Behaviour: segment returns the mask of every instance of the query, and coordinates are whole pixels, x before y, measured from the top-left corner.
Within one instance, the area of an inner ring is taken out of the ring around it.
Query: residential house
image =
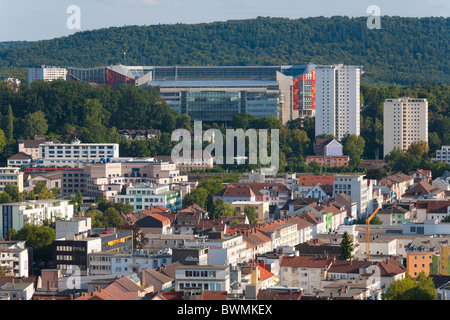
[[[317,185],[320,184],[324,190],[324,191],[331,188],[331,190],[335,179],[335,175],[314,175],[308,174],[306,175],[298,175],[298,181],[297,186],[294,187],[293,192],[293,197],[294,199],[303,197],[313,188]]]
[[[422,199],[444,199],[445,194],[444,191],[432,185],[429,182],[423,181],[416,184],[408,190],[403,194],[401,196],[401,202],[416,202]]]
[[[381,209],[377,212],[377,216],[381,219],[383,225],[401,225],[405,223],[411,222],[412,218],[412,212],[408,209],[403,206],[396,204]]]
[[[32,156],[26,153],[22,152],[19,152],[15,154],[14,155],[7,158],[7,166],[10,167],[15,167],[20,168],[31,167],[33,163],[32,158]]]
[[[410,176],[412,176],[414,180],[414,184],[424,181],[425,181],[431,184],[432,182],[432,174],[431,170],[417,169],[416,171],[412,171],[407,174]]]
[[[389,187],[392,191],[392,197],[394,202],[399,202],[401,197],[408,189],[414,185],[414,178],[408,175],[401,173],[397,173],[395,174],[389,175],[379,180],[377,183],[378,186],[385,186]]]
[[[154,234],[160,234],[164,235],[173,234],[173,229],[171,225],[171,220],[163,215],[156,213],[145,217],[141,219],[137,220],[136,224],[142,231],[144,235],[149,233]]]
[[[152,286],[156,292],[163,291],[167,291],[174,287],[173,286],[174,279],[162,273],[151,268],[147,268],[142,270],[139,274],[141,281],[142,287]]]
[[[322,282],[327,279],[327,273],[334,261],[334,258],[329,257],[291,256],[282,256],[280,259],[280,272],[279,276],[280,280],[279,285],[291,287],[302,288],[305,294],[313,294],[323,288]]]
[[[243,187],[247,187],[251,188],[266,196],[266,199],[259,197],[258,198],[256,193],[254,201],[269,201],[269,205],[276,205],[280,208],[284,206],[284,205],[288,200],[292,199],[292,190],[288,187],[282,183],[232,183],[227,186]],[[241,200],[246,201],[246,199],[236,199],[235,201]]]
[[[336,195],[334,198],[334,202],[341,204],[345,207],[345,209],[347,212],[347,216],[344,222],[345,223],[351,223],[357,219],[357,202],[353,200],[347,195],[344,193],[343,193]]]
[[[432,260],[434,255],[439,254],[441,250],[441,246],[448,244],[448,239],[442,238],[432,238],[429,237],[425,238],[417,238],[410,244],[406,250],[407,254],[407,264],[408,274],[413,277],[417,277],[422,270],[426,275],[430,274],[430,271],[432,267]]]
[[[265,223],[269,222],[269,202],[267,201],[235,201],[230,204],[236,209],[236,211],[242,214],[243,216],[245,213],[245,207],[248,206],[255,208],[255,215],[256,223]]]

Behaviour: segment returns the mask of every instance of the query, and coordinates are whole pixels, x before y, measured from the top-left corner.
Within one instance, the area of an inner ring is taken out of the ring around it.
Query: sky
[[[450,9],[450,0],[444,0],[294,0],[0,0],[0,41],[30,41],[43,40],[66,36],[82,31],[112,27],[118,27],[128,25],[144,25],[186,23],[200,23],[241,19],[255,18],[259,16],[268,17],[280,17],[293,19],[322,16],[326,17],[337,16],[346,16],[353,17],[370,16],[373,12],[368,10],[368,6],[375,5],[379,7],[381,16],[424,17],[449,17]],[[77,11],[72,10],[72,6],[76,6]]]

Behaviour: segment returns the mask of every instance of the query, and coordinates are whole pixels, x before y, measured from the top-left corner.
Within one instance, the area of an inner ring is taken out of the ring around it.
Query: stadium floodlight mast
[[[201,162],[206,156],[214,154],[214,162],[217,164],[224,164],[224,158],[226,164],[235,164],[235,160],[238,165],[245,164],[247,159],[249,164],[258,164],[258,160],[262,166],[271,166],[261,168],[261,172],[270,175],[274,175],[278,172],[279,166],[279,129],[270,129],[270,157],[268,146],[268,129],[249,129],[245,131],[241,128],[237,129],[226,129],[226,151],[225,158],[223,154],[224,144],[222,133],[219,129],[212,128],[207,130],[203,133],[202,126],[202,121],[194,121],[194,148],[192,149],[191,133],[186,129],[177,129],[172,132],[171,141],[182,141],[172,148],[171,157],[172,161],[176,163],[190,164],[193,162]],[[209,141],[214,136],[214,142],[210,143],[203,151],[202,146],[204,141]],[[246,153],[246,143],[248,137],[248,151]]]

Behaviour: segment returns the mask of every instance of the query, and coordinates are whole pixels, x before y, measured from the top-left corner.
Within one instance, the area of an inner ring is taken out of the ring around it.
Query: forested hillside
[[[41,64],[80,67],[91,67],[102,66],[123,61],[123,52],[134,61],[127,62],[143,65],[250,65],[305,64],[309,63],[326,64],[338,63],[363,65],[366,72],[362,79],[363,83],[376,84],[450,83],[449,52],[450,18],[421,18],[381,17],[381,29],[368,29],[366,25],[367,17],[352,18],[344,17],[319,17],[302,19],[268,18],[261,17],[256,19],[196,24],[185,24],[117,27],[77,33],[71,36],[30,43],[10,44],[0,45],[0,68],[2,77],[12,70],[17,73],[17,68],[25,68]]]

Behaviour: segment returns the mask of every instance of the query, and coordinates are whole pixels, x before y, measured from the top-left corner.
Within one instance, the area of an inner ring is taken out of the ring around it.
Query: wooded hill
[[[367,84],[390,84],[394,83],[406,85],[417,83],[441,84],[450,82],[449,53],[450,19],[434,17],[427,18],[381,17],[381,29],[367,29],[367,17],[352,18],[337,16],[332,18],[320,17],[295,19],[261,17],[254,19],[195,24],[183,24],[115,27],[75,33],[70,36],[28,43],[0,43],[0,76],[7,76],[12,73],[19,74],[18,69],[45,64],[67,67],[98,67],[120,62],[126,64],[153,65],[265,65],[292,64],[331,64],[340,63],[364,66],[366,72],[361,81]],[[131,60],[123,62],[124,51]],[[22,69],[22,77],[26,76],[26,69]]]

